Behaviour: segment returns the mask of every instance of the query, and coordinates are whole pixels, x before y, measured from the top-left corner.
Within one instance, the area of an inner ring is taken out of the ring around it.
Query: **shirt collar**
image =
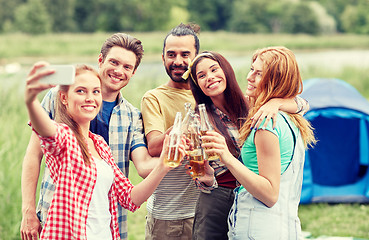
[[[230,118],[225,114],[217,107],[216,107],[213,103],[211,107],[212,109],[219,117],[222,121],[230,121]]]

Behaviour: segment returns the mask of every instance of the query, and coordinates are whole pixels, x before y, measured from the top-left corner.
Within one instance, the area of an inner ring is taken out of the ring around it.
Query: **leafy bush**
[[[52,24],[52,18],[49,16],[47,11],[41,0],[31,0],[21,5],[16,9],[15,14],[15,27],[19,30],[26,33],[38,34],[50,32]]]

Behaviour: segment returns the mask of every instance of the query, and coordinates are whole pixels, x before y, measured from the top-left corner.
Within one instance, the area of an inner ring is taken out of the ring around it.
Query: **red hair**
[[[294,98],[303,91],[303,83],[297,62],[295,56],[292,51],[285,47],[268,47],[256,51],[252,58],[252,62],[255,62],[258,57],[263,62],[262,75],[261,80],[258,87],[257,86],[256,98],[252,100],[253,106],[248,116],[253,116],[258,111],[260,107],[273,98]],[[292,120],[300,130],[306,145],[315,142],[315,140],[310,123],[298,114],[289,114]],[[241,135],[241,141],[245,141],[251,130],[251,120],[249,117],[248,119],[241,129],[240,133]]]

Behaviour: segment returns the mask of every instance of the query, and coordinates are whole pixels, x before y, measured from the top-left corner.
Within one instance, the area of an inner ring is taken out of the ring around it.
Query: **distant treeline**
[[[369,34],[369,0],[280,0],[276,1],[266,0],[183,0],[179,1],[169,0],[10,0],[0,0],[0,33],[17,32],[36,34],[55,32],[96,32],[101,31],[105,32],[126,31],[136,32],[157,31],[167,30],[180,22],[194,22],[200,25],[202,30],[211,31],[224,31],[256,33],[302,33],[313,34],[346,33]]]

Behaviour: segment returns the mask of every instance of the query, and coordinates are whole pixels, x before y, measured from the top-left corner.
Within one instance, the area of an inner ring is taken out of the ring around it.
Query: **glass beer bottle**
[[[191,123],[189,127],[189,132],[190,140],[189,138],[190,146],[189,151],[187,152],[189,156],[189,163],[191,167],[192,174],[192,178],[196,178],[205,175],[205,162],[204,164],[205,156],[205,152],[201,145],[201,140],[200,136],[199,123],[198,118],[197,118],[192,114],[191,120],[192,119]]]
[[[169,146],[167,156],[164,157],[164,164],[165,164],[171,167],[176,167],[180,165],[180,162],[183,156],[178,149],[181,139],[182,131],[181,126],[182,120],[182,116],[181,112],[177,112],[172,130],[169,134]]]
[[[189,138],[188,134],[189,134],[190,123],[191,124],[193,120],[193,112],[191,108],[191,103],[187,102],[184,104],[185,110],[185,117],[183,118],[182,125],[182,133],[188,138]]]
[[[208,118],[208,115],[206,109],[205,104],[199,104],[198,107],[200,115],[200,130],[201,136],[202,136],[206,135],[207,131],[209,131],[213,130],[213,128]],[[212,161],[219,159],[219,155],[215,153],[210,153],[212,154],[207,154],[207,160]]]

